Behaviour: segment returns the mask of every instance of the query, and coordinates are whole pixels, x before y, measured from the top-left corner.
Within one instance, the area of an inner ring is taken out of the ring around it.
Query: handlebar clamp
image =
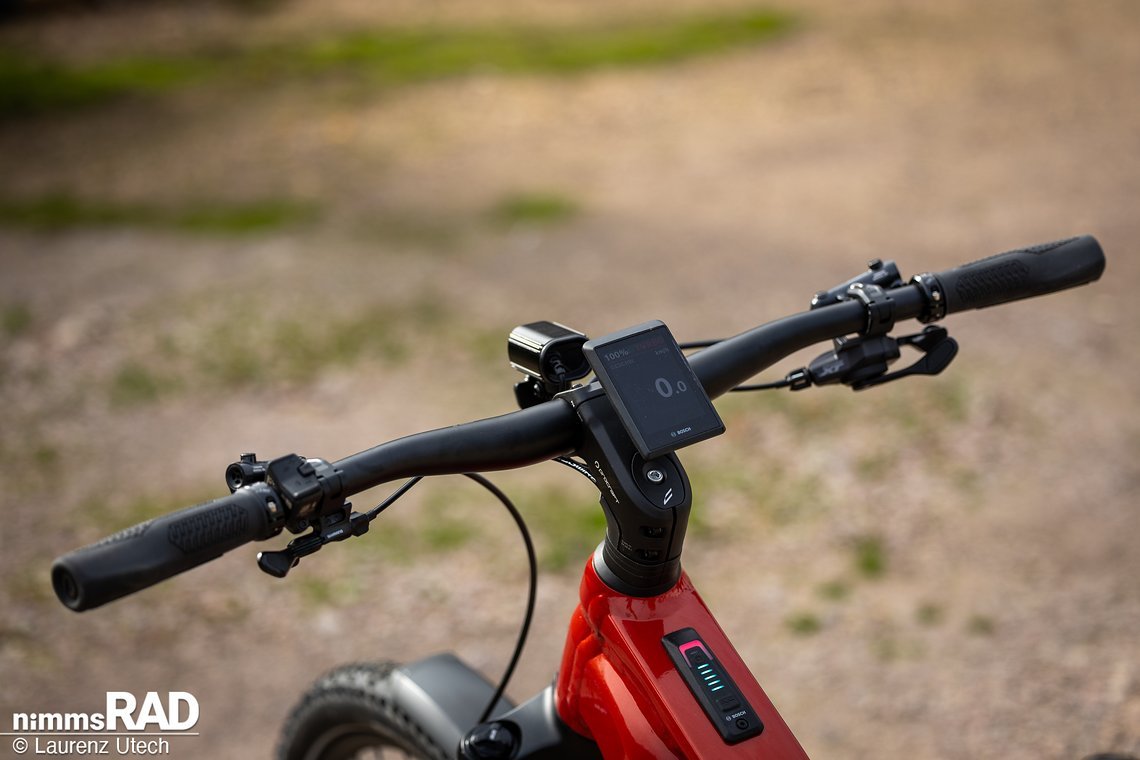
[[[863,304],[867,317],[867,322],[862,334],[866,337],[876,337],[888,334],[895,324],[895,313],[893,300],[884,289],[877,285],[862,283],[855,283],[850,286],[846,292],[847,297]]]
[[[333,513],[341,509],[344,503],[340,472],[328,462],[318,459],[307,459],[296,454],[290,454],[270,461],[266,467],[266,481],[280,496],[285,505],[287,513],[286,527],[293,533],[299,533],[307,528],[312,521],[320,516]]]
[[[913,276],[910,283],[918,287],[924,298],[926,306],[918,316],[918,320],[923,323],[929,323],[938,321],[945,317],[947,311],[945,294],[941,284],[937,278],[932,273],[923,273]]]

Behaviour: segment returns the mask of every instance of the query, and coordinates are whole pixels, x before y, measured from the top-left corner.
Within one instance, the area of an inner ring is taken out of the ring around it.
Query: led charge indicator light
[[[763,723],[747,702],[728,672],[721,670],[722,664],[713,655],[694,629],[684,628],[665,635],[661,639],[665,649],[680,675],[705,713],[712,726],[727,744],[736,744],[762,733],[764,729]]]

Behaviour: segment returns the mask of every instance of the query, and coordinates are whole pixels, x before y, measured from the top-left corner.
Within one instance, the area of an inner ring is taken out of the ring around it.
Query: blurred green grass
[[[162,203],[108,201],[67,192],[53,192],[31,197],[0,198],[0,227],[51,233],[78,229],[133,228],[164,232],[227,237],[243,237],[309,228],[321,220],[328,210],[315,202],[278,198],[264,198],[246,202],[230,201],[220,198],[207,201],[195,199]],[[583,204],[563,192],[508,192],[483,211],[470,216],[438,214],[430,217],[404,209],[367,209],[367,214],[350,221],[345,228],[369,240],[414,247],[418,250],[446,251],[455,248],[465,236],[479,231],[517,227],[546,227],[568,222],[581,214]],[[3,309],[0,327],[6,335],[15,335],[27,326],[26,314],[18,304]]]
[[[13,51],[0,54],[0,117],[23,116],[92,105],[125,96],[146,96],[190,85],[224,81],[263,85],[272,81],[347,73],[367,77],[372,83],[391,87],[485,71],[513,74],[567,75],[600,68],[657,65],[758,44],[780,36],[793,26],[793,17],[785,13],[762,9],[731,13],[709,13],[675,19],[657,19],[636,23],[559,27],[473,27],[451,26],[390,27],[260,47],[204,50],[197,55],[167,56],[126,56],[81,67]]]
[[[855,568],[860,575],[869,579],[876,579],[884,576],[888,568],[887,550],[882,537],[875,535],[866,535],[856,538],[853,548],[853,557]]]
[[[176,206],[147,203],[124,203],[84,198],[68,193],[51,193],[33,198],[0,200],[0,226],[15,227],[40,231],[57,231],[78,228],[121,227],[135,227],[202,234],[242,235],[272,231],[308,223],[318,216],[316,205],[284,199],[266,199],[245,203],[228,203],[220,201],[191,201]]]
[[[248,303],[213,311],[192,331],[180,331],[177,324],[154,328],[141,338],[140,350],[121,359],[106,388],[112,405],[122,407],[151,403],[180,394],[206,390],[233,390],[274,385],[301,386],[311,383],[330,368],[351,366],[368,359],[381,359],[389,369],[400,366],[409,356],[411,341],[444,331],[454,322],[439,297],[426,292],[405,303],[377,303],[343,314],[271,316]],[[187,308],[205,309],[212,301]]]
[[[31,311],[24,303],[10,303],[0,308],[0,333],[7,338],[16,338],[26,333],[32,327],[33,319]]]
[[[84,68],[69,66],[42,58],[10,51],[0,52],[0,116],[24,116],[93,105],[127,94],[143,94],[160,92],[215,73],[219,66],[207,57],[188,59],[139,58],[105,62]]]
[[[513,193],[504,197],[490,209],[488,215],[491,221],[497,225],[507,227],[518,225],[532,226],[539,225],[547,225],[569,220],[580,213],[580,204],[567,196],[551,192]]]
[[[822,628],[822,622],[816,614],[809,612],[799,612],[789,615],[785,620],[785,624],[789,631],[795,635],[800,636],[809,636],[819,632]]]

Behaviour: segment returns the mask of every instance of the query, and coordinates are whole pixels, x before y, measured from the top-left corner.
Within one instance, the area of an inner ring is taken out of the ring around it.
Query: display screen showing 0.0
[[[667,327],[661,321],[652,321],[588,342],[583,347],[584,353],[643,458],[650,459],[724,432],[724,425]]]

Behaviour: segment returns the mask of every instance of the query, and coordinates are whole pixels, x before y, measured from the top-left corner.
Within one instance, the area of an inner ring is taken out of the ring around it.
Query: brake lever
[[[896,338],[898,345],[910,345],[921,351],[923,355],[913,364],[901,370],[887,374],[852,382],[851,387],[857,391],[872,387],[913,375],[938,375],[952,362],[958,351],[958,342],[949,336],[946,328],[938,325],[928,325],[921,333]]]
[[[290,570],[297,565],[302,557],[310,555],[321,549],[325,544],[336,541],[342,541],[354,536],[362,535],[368,531],[370,522],[367,515],[351,511],[351,504],[345,503],[343,509],[333,514],[324,516],[312,532],[291,541],[283,550],[259,552],[257,558],[259,569],[275,577],[284,578]]]

